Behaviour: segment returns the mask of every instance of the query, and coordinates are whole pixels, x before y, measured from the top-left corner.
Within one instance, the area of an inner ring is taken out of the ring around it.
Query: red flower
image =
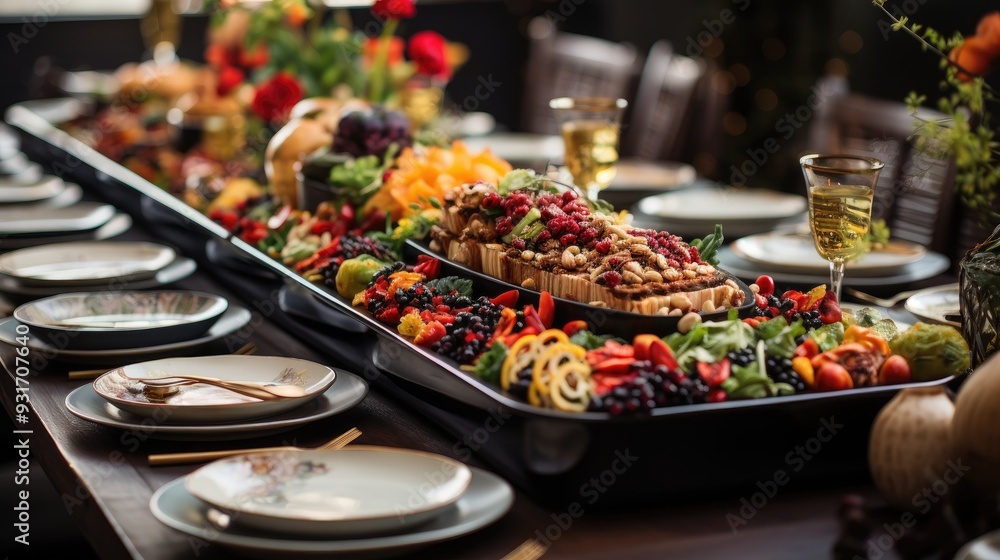
[[[204,55],[206,60],[211,66],[217,67],[222,67],[235,64],[230,52],[224,47],[218,44],[209,44],[206,48]]]
[[[413,0],[376,0],[372,8],[372,12],[379,20],[398,19],[408,19],[415,16],[415,6]]]
[[[279,73],[263,84],[257,90],[251,106],[254,113],[264,120],[270,122],[282,121],[286,119],[292,107],[303,98],[303,88],[297,81],[285,73]]]
[[[245,75],[241,69],[231,66],[224,66],[218,73],[217,95],[222,96],[226,96],[243,82]]]
[[[246,46],[240,48],[238,56],[240,65],[246,68],[252,69],[262,66],[268,62],[269,58],[269,52],[265,44],[259,43],[253,50],[249,50]]]
[[[403,40],[398,37],[394,36],[389,39],[389,45],[387,61],[389,66],[393,66],[401,62],[403,58],[404,45]],[[365,63],[369,67],[373,65],[377,55],[381,39],[376,37],[367,39],[363,47],[363,59]]]
[[[423,31],[415,34],[410,38],[408,49],[409,58],[414,61],[420,74],[448,79],[450,72],[446,57],[446,43],[444,38],[438,33],[431,31]]]

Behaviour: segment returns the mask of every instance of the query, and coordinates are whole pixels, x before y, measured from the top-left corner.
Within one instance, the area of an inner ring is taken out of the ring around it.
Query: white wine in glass
[[[860,242],[870,229],[875,187],[881,170],[885,165],[877,159],[857,156],[810,154],[800,159],[806,183],[809,205],[809,223],[815,247],[819,255],[830,262],[831,278],[831,289],[840,301],[846,262],[858,256]]]
[[[618,149],[621,117],[627,103],[624,99],[604,98],[567,98],[552,99],[549,105],[554,111],[560,126],[565,145],[565,164],[577,186],[586,189],[589,198],[596,199],[600,190],[608,187],[615,176],[619,153]]]

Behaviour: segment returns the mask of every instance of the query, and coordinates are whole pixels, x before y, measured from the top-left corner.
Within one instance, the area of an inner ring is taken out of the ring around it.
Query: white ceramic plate
[[[109,221],[115,214],[115,207],[105,204],[90,202],[82,202],[73,206],[62,208],[41,208],[30,210],[0,208],[0,235],[11,236],[41,236],[95,230]]]
[[[302,405],[324,393],[335,381],[336,375],[333,369],[317,363],[294,358],[259,356],[226,355],[189,358],[169,358],[128,365],[108,372],[95,380],[93,385],[96,392],[117,407],[138,416],[154,418],[167,414],[170,423],[203,423],[226,422],[274,415]],[[178,387],[165,394],[159,392],[148,395],[142,382],[125,378],[151,378],[168,377],[172,374],[197,375],[235,381],[270,382],[291,383],[305,389],[305,396],[266,401],[232,392],[215,386],[199,384]]]
[[[59,177],[45,176],[37,183],[28,185],[16,184],[0,179],[0,204],[16,204],[42,201],[56,197],[66,189],[66,185]]]
[[[932,278],[948,270],[950,263],[948,257],[929,250],[925,257],[913,263],[901,267],[892,274],[881,276],[867,276],[846,274],[843,285],[855,287],[877,287],[898,286]],[[754,281],[761,274],[770,274],[777,284],[804,287],[809,287],[830,283],[829,274],[797,274],[773,270],[769,267],[746,260],[734,253],[731,247],[721,247],[718,254],[721,268],[744,280]]]
[[[68,293],[51,296],[20,305],[12,315],[20,322],[30,326],[34,333],[52,340],[61,336],[65,348],[96,350],[137,347],[179,342],[200,337],[218,320],[228,307],[228,301],[223,297],[208,293],[185,290],[132,291],[116,290],[108,291]]]
[[[1000,560],[1000,530],[995,530],[977,538],[962,547],[956,555],[953,560]]]
[[[470,484],[471,472],[467,466],[449,458],[424,452],[386,447],[352,446],[339,450],[263,453],[244,455],[218,460],[195,471],[186,478],[185,488],[194,496],[224,511],[235,512],[234,519],[243,526],[289,534],[318,537],[356,537],[405,531],[432,519],[461,496]]]
[[[950,284],[921,291],[906,300],[904,307],[909,312],[923,320],[933,323],[950,325],[956,328],[961,328],[961,323],[950,319],[945,316],[959,315],[959,306],[960,294],[958,284]]]
[[[815,248],[811,235],[781,234],[770,233],[749,236],[739,239],[732,244],[733,252],[745,259],[772,269],[801,274],[823,274],[829,272],[829,262],[821,258]],[[886,244],[882,249],[868,253],[859,258],[846,264],[847,274],[875,276],[895,273],[899,268],[917,261],[926,255],[926,248],[914,243],[897,240],[893,240]]]
[[[322,395],[300,406],[280,414],[266,418],[228,423],[194,424],[166,424],[167,417],[162,416],[153,419],[137,416],[117,408],[105,400],[93,390],[93,384],[85,384],[68,394],[65,401],[67,408],[73,415],[94,423],[157,439],[188,441],[224,441],[255,438],[282,432],[347,411],[363,400],[369,388],[364,380],[353,374],[340,370],[336,382]]]
[[[160,522],[183,533],[214,543],[239,550],[244,554],[265,558],[273,558],[290,554],[356,559],[376,556],[401,555],[431,544],[452,539],[478,531],[503,517],[513,504],[514,494],[509,484],[499,477],[483,469],[471,468],[471,481],[468,489],[454,504],[428,523],[405,533],[367,538],[342,538],[325,540],[303,539],[274,532],[245,528],[234,525],[224,529],[215,526],[208,520],[209,506],[188,493],[184,486],[184,479],[179,479],[162,486],[151,498],[150,508],[153,514]]]
[[[0,250],[10,250],[47,244],[77,241],[92,241],[109,239],[127,232],[133,223],[129,214],[118,213],[104,224],[96,229],[76,232],[67,232],[42,235],[12,236],[4,237],[0,233]],[[29,211],[33,213],[40,213],[53,210],[61,211],[76,207],[72,206],[62,208],[39,204],[27,209],[19,209],[20,212]],[[0,208],[0,213],[14,208]]]
[[[696,180],[697,174],[694,168],[690,165],[677,162],[655,162],[625,159],[618,162],[616,166],[616,174],[607,190],[638,190],[661,191],[671,189],[690,184]]]
[[[136,290],[162,287],[176,282],[191,275],[197,268],[197,263],[192,259],[183,257],[175,260],[160,270],[156,272],[154,276],[142,279],[113,279],[92,284],[83,284],[71,286],[74,291]],[[0,274],[0,292],[23,299],[31,300],[63,293],[67,291],[67,287],[60,285],[24,285],[15,278]]]
[[[648,197],[639,202],[639,209],[645,214],[671,220],[684,221],[704,221],[719,222],[749,220],[753,221],[781,219],[796,216],[806,210],[807,204],[805,197],[760,189],[711,188],[713,189],[691,189]]]
[[[2,207],[9,210],[32,210],[40,208],[63,208],[75,204],[81,200],[83,193],[82,189],[79,185],[72,183],[63,183],[64,187],[59,194],[51,198],[33,202],[12,204],[6,204]]]
[[[117,364],[130,361],[143,361],[175,356],[190,355],[209,345],[235,333],[247,325],[253,317],[249,310],[238,306],[231,305],[220,319],[201,338],[170,344],[161,344],[139,348],[99,350],[71,350],[46,342],[36,336],[29,336],[27,346],[32,349],[32,361],[41,360],[43,364],[51,360],[58,360],[71,363],[96,365]],[[0,319],[0,341],[13,345],[17,343],[16,327],[19,323],[12,317]],[[243,343],[230,347],[230,351],[236,350]]]
[[[143,242],[69,242],[16,250],[0,256],[0,273],[14,278],[23,285],[42,285],[59,286],[86,285],[126,278],[133,280],[148,278],[175,260],[176,252],[168,246]]]

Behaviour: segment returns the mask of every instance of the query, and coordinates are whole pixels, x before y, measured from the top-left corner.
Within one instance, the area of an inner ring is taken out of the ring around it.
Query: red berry
[[[609,253],[612,245],[610,239],[603,239],[595,245],[595,249],[600,253],[605,255]]]
[[[578,199],[578,194],[572,190],[568,190],[562,193],[562,198],[565,202],[569,202]]]
[[[616,271],[611,270],[606,272],[602,273],[600,277],[609,288],[613,288],[621,283],[622,279],[621,275]]]
[[[570,220],[566,223],[565,228],[569,233],[575,234],[579,233],[581,228],[579,224],[575,221]]]
[[[511,245],[516,249],[519,250],[525,250],[526,246],[526,241],[522,238],[516,237],[512,239]]]
[[[508,216],[503,216],[497,219],[495,229],[497,234],[502,236],[506,235],[512,231],[513,227],[513,220]]]
[[[767,297],[759,293],[755,297],[755,302],[757,307],[762,310],[766,310],[769,306]]]
[[[596,228],[588,227],[581,231],[578,235],[578,240],[580,244],[586,245],[591,241],[596,238],[597,232]]]
[[[502,199],[498,193],[489,193],[482,202],[482,207],[486,209],[494,208],[500,205],[502,201]]]
[[[577,241],[577,236],[571,233],[564,235],[560,237],[560,242],[563,246],[567,246],[574,245]]]
[[[727,395],[725,391],[717,388],[710,391],[706,398],[706,402],[722,402],[727,400]]]
[[[546,241],[552,238],[551,233],[547,230],[543,230],[536,236],[535,241],[537,243],[541,243]]]

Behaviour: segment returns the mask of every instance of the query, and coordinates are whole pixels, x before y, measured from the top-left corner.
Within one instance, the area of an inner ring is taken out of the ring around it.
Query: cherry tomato
[[[773,278],[768,275],[760,275],[755,282],[759,289],[758,293],[763,295],[766,297],[774,294],[775,286]]]

